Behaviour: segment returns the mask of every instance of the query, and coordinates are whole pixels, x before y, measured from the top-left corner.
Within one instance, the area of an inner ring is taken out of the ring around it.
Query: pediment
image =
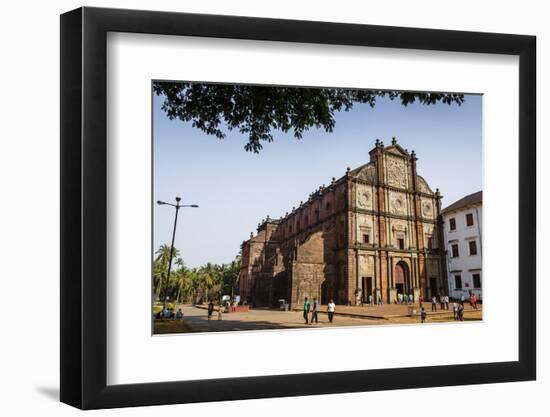
[[[410,156],[408,152],[398,144],[394,144],[396,145],[387,146],[389,147],[385,148],[385,152],[393,155],[398,156],[405,158],[409,157]]]

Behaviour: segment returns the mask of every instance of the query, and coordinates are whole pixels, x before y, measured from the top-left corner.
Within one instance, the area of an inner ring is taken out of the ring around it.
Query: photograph
[[[354,326],[456,324],[483,320],[482,227],[483,95],[470,93],[215,83],[192,81],[152,80],[152,191],[152,334],[327,328]]]

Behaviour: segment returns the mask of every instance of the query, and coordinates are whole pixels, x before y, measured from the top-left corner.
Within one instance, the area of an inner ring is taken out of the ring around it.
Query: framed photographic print
[[[61,401],[85,409],[289,396],[531,380],[536,377],[535,256],[535,38],[528,36],[242,17],[91,8],[83,8],[61,15],[61,267]]]

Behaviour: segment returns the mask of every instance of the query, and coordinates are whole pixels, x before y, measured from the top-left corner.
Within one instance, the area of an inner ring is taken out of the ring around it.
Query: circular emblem
[[[425,203],[423,206],[423,214],[426,216],[432,215],[431,214],[432,207],[430,203]]]
[[[402,210],[404,206],[403,200],[399,197],[398,197],[394,199],[392,203],[394,210],[398,212]]]
[[[371,197],[369,192],[367,191],[366,191],[359,196],[359,205],[363,207],[366,207],[370,205],[370,199]]]

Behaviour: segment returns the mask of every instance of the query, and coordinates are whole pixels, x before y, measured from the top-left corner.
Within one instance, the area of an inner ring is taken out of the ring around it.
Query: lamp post
[[[180,205],[181,198],[176,196],[176,204],[169,203],[162,201],[157,201],[157,205],[167,205],[171,206],[175,208],[175,216],[172,237],[168,268],[167,274],[166,283],[164,287],[163,300],[163,310],[161,316],[162,319],[166,308],[167,294],[166,296],[167,287],[169,282],[172,262],[174,250],[174,245],[177,222],[179,209],[185,207],[194,208],[198,208],[199,206],[195,204],[189,205]],[[160,282],[162,292],[162,281],[161,284]]]

